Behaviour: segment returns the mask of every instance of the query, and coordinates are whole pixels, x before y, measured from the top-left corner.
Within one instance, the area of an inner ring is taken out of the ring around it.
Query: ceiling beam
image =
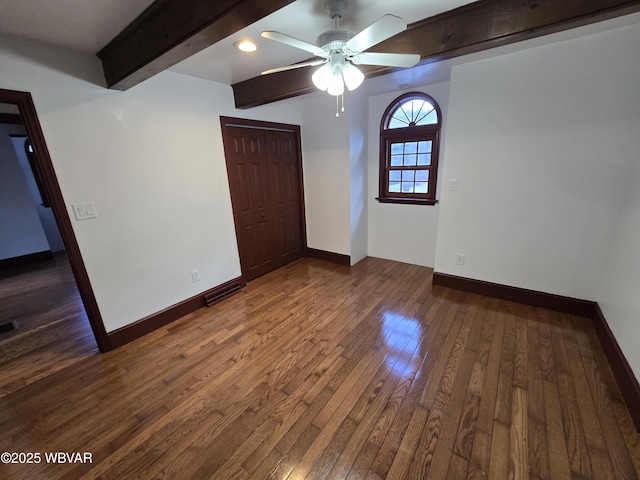
[[[484,50],[640,11],[640,0],[502,0],[481,0],[411,24],[407,30],[375,46],[372,51],[420,54],[422,63],[438,61]],[[234,93],[236,107],[241,109],[253,107],[316,91],[311,81],[311,72],[307,67],[252,78],[232,85]],[[367,78],[391,72],[392,68],[361,66]]]
[[[108,88],[125,90],[170,67],[213,44],[289,4],[295,0],[156,0],[140,15],[97,54],[101,60]]]

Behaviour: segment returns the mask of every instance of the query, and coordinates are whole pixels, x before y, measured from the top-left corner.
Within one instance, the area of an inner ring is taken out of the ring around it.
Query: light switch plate
[[[88,219],[97,218],[97,213],[93,202],[85,202],[83,203],[77,203],[72,205],[73,207],[74,213],[77,220],[84,220]]]

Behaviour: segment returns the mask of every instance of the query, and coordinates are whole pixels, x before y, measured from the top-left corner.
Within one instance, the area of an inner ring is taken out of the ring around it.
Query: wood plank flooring
[[[41,463],[0,465],[0,478],[71,479],[75,478],[286,479],[636,479],[640,471],[640,442],[588,319],[432,286],[431,269],[369,257],[351,268],[306,258],[250,282],[242,292],[210,308],[204,308],[113,352],[81,354],[76,362],[8,392],[0,398],[0,451],[41,453]],[[45,452],[88,452],[91,463],[50,463]],[[0,382],[30,361],[27,354],[20,364],[1,361]]]
[[[0,270],[0,323],[14,322],[19,326],[16,330],[0,333],[0,397],[23,387],[87,357],[95,355],[98,350],[66,255],[56,255],[54,259]]]

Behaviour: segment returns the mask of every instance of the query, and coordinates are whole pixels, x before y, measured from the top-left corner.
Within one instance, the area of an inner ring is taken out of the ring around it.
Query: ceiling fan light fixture
[[[349,91],[353,91],[361,85],[365,77],[365,75],[356,67],[347,61],[342,68],[342,75],[345,83]]]
[[[312,76],[312,80],[314,84],[319,90],[326,91],[328,89],[334,74],[332,66],[328,63],[326,63],[316,70],[316,72]]]
[[[325,6],[334,22],[334,28],[319,35],[315,45],[276,31],[263,31],[261,36],[311,53],[318,58],[307,61],[265,71],[261,74],[281,72],[298,68],[324,64],[313,73],[312,81],[318,89],[337,97],[342,96],[343,102],[345,87],[352,92],[364,82],[365,75],[356,65],[377,65],[391,67],[412,67],[420,61],[420,55],[404,53],[389,53],[367,52],[368,49],[406,30],[407,26],[403,19],[395,15],[387,14],[358,33],[339,28],[340,19],[348,6],[349,0],[324,0]]]
[[[327,91],[327,93],[334,96],[338,96],[344,94],[344,84],[343,77],[340,71],[338,69],[332,76]]]

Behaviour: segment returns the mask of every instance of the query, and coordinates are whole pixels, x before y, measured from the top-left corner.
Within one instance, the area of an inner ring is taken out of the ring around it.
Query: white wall
[[[362,89],[347,93],[350,124],[349,126],[350,138],[350,230],[351,241],[350,246],[351,265],[365,258],[368,254],[368,150],[367,146],[368,106],[368,100]]]
[[[307,242],[309,247],[334,253],[351,255],[350,204],[350,154],[349,119],[350,111],[348,104],[345,112],[336,117],[336,109],[335,98],[323,92],[318,92],[301,97],[302,124],[301,122],[306,217],[307,227]]]
[[[51,250],[39,219],[37,211],[29,192],[27,183],[19,164],[10,135],[24,135],[25,131],[23,125],[16,125],[0,124],[0,259],[6,259]]]
[[[640,26],[632,26],[457,66],[452,72],[443,175],[445,179],[458,178],[458,191],[443,189],[438,229],[435,271],[589,300],[596,300],[632,171],[640,152],[638,140],[640,103],[637,47],[640,43]],[[464,266],[455,266],[456,253],[466,254]]]
[[[636,375],[640,377],[640,351],[637,346],[640,338],[640,305],[637,297],[640,290],[640,155],[639,153],[635,171],[633,175],[633,185],[629,192],[624,205],[607,265],[601,288],[597,298],[598,303],[608,323],[620,346]]]
[[[442,171],[444,164],[444,147],[446,143],[446,137],[448,110],[449,84],[445,83],[413,87],[409,90],[397,91],[375,96],[369,98],[368,143],[368,192],[368,210],[369,214],[368,231],[368,252],[371,256],[431,267],[434,267],[437,228],[440,204],[430,206],[381,203],[375,200],[379,192],[379,153],[380,125],[383,114],[391,102],[399,96],[410,91],[418,91],[431,95],[441,108],[443,119],[437,189],[436,199],[440,199],[442,190]]]
[[[0,88],[31,92],[68,210],[107,331],[117,329],[240,275],[240,271],[221,136],[219,114],[300,124],[296,99],[246,111],[234,109],[231,87],[165,72],[125,92],[103,89],[100,66],[96,58],[7,37],[0,37]],[[75,221],[71,206],[74,202],[95,202],[98,219]],[[198,283],[191,282],[192,269],[199,269],[202,280]]]

